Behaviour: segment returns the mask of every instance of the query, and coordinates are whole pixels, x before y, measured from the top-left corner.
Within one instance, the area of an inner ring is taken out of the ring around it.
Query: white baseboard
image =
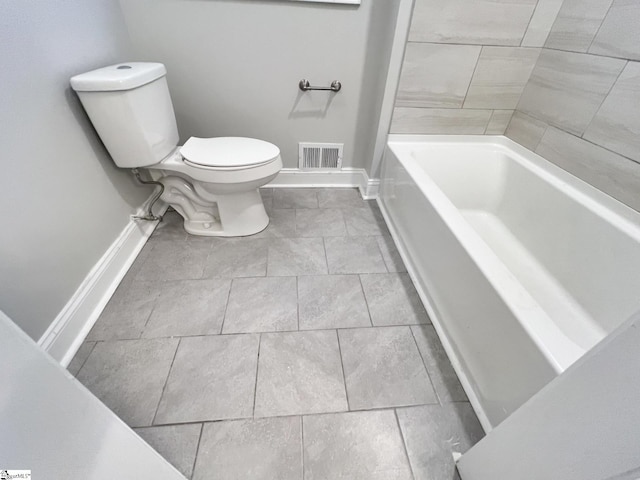
[[[139,254],[158,222],[143,221],[131,219],[118,237],[90,271],[82,283],[37,343],[56,360],[66,367],[72,359],[121,281]],[[163,205],[160,209],[163,214],[167,206]]]
[[[273,188],[300,188],[321,187],[325,188],[348,187],[358,187],[364,199],[375,199],[378,193],[379,179],[370,179],[365,169],[355,168],[346,168],[334,171],[324,170],[315,171],[287,168],[283,168],[275,179],[264,187]]]

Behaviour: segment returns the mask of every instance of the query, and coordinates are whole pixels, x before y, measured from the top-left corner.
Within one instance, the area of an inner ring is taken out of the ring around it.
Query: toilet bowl
[[[159,163],[148,167],[153,178],[161,182],[165,188],[161,198],[179,212],[184,219],[185,230],[190,234],[208,236],[243,236],[255,234],[268,227],[269,219],[258,189],[272,180],[283,167],[279,150],[275,145],[257,139],[238,137],[225,137],[203,138],[192,137],[181,147],[177,149]]]
[[[161,182],[164,188],[161,198],[175,209],[184,219],[185,230],[190,234],[208,236],[243,236],[255,234],[267,227],[269,220],[258,189],[272,180],[283,167],[279,148],[271,143],[257,139],[238,137],[189,138],[182,147],[178,147],[178,130],[166,79],[166,69],[161,63],[131,62],[102,68],[72,77],[71,86],[77,93],[96,130],[117,166],[123,168],[146,169],[154,180]]]

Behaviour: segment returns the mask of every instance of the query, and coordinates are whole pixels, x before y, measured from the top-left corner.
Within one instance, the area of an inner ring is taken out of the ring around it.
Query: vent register
[[[315,143],[299,143],[299,168],[306,170],[315,170],[319,169],[326,170],[341,169],[343,157],[343,144]]]

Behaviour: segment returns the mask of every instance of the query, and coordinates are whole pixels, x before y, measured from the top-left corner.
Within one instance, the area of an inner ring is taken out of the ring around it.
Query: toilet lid
[[[191,137],[180,149],[180,154],[190,163],[206,167],[240,167],[264,164],[274,160],[281,154],[278,147],[268,142],[252,138],[236,137],[225,137],[205,138]]]

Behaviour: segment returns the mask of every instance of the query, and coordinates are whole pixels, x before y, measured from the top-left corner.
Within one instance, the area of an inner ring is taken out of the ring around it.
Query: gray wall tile
[[[555,128],[549,127],[535,152],[543,157],[636,210],[640,211],[640,197],[637,192],[640,192],[640,165],[631,160],[616,154],[596,145]]]
[[[599,107],[626,63],[622,60],[577,53],[543,50],[518,105],[518,110],[536,117],[577,135],[581,135],[590,123]]]
[[[464,108],[493,109],[515,109],[525,86],[530,77],[540,53],[540,49],[534,48],[504,47],[490,47],[484,46],[482,50],[464,104]]]
[[[547,127],[546,123],[529,116],[518,111],[516,111],[512,117],[510,122],[506,130],[505,135],[516,142],[531,150],[535,150],[543,136]]]
[[[391,133],[423,134],[484,134],[492,112],[491,110],[455,109],[442,109],[408,108],[400,107],[395,108],[391,128]]]
[[[410,41],[470,44],[506,45],[519,45],[524,35],[538,0],[417,0],[414,9],[412,23],[409,36]]]
[[[404,62],[400,80],[396,102],[397,106],[428,107],[439,107],[456,108],[462,106],[481,48],[476,46],[425,44],[411,42],[407,44]]]
[[[488,124],[486,129],[485,134],[490,135],[502,135],[505,133],[506,129],[509,124],[511,119],[514,112],[513,110],[494,110]]]
[[[544,44],[551,30],[564,1],[562,0],[538,0],[536,8],[521,44],[524,47],[542,47]]]
[[[613,0],[565,0],[549,35],[545,47],[580,52],[587,52]]]
[[[585,133],[584,138],[640,162],[640,63],[630,61],[625,68],[621,75]]]
[[[603,22],[591,47],[588,52],[630,59],[640,60],[640,3],[636,0],[615,0]]]

